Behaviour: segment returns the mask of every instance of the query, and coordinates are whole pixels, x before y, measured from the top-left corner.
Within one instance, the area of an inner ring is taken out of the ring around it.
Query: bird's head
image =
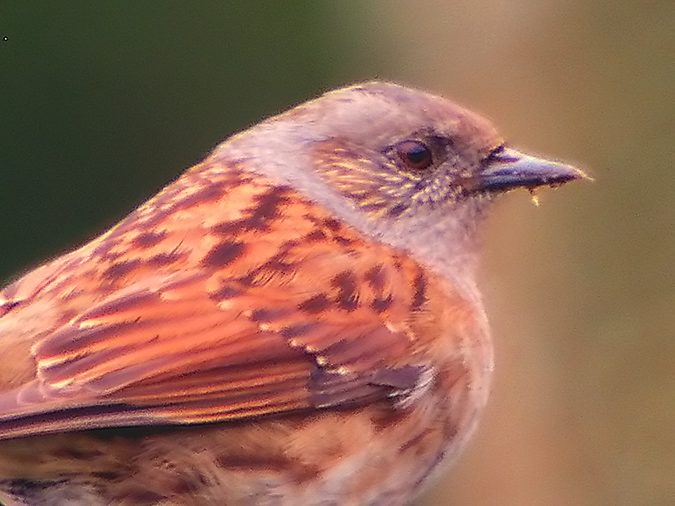
[[[446,99],[424,92],[389,83],[370,82],[333,91],[270,119],[223,144],[219,152],[241,159],[253,158],[258,171],[279,180],[290,182],[307,196],[327,207],[352,225],[393,245],[411,250],[447,250],[437,246],[444,242],[454,249],[441,254],[455,255],[467,249],[478,219],[494,196],[519,187],[530,189],[544,185],[555,186],[583,176],[582,172],[570,166],[526,155],[507,146],[489,121]]]

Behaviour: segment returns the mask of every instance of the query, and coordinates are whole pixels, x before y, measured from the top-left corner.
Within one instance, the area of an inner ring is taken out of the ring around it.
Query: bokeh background
[[[673,173],[675,125],[675,1],[536,0],[277,2],[40,2],[0,1],[0,279],[5,280],[92,237],[158,190],[227,135],[324,90],[358,80],[377,78],[399,81],[444,94],[491,117],[515,146],[578,163],[596,178],[595,183],[580,183],[541,194],[543,207],[533,208],[525,191],[504,197],[486,228],[482,284],[497,346],[497,368],[491,402],[481,427],[463,459],[418,500],[417,505],[675,505],[675,187]]]

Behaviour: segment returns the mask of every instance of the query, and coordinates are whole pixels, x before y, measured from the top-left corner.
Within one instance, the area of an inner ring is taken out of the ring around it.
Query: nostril
[[[6,300],[1,302],[0,303],[0,317],[4,316],[6,314],[19,305],[20,305],[21,301],[10,301]]]

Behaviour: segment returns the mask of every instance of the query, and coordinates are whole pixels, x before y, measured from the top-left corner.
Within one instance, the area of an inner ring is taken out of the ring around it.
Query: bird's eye
[[[428,146],[421,142],[412,140],[402,142],[398,145],[396,150],[398,155],[408,168],[416,170],[423,170],[429,167],[432,163],[432,153]]]

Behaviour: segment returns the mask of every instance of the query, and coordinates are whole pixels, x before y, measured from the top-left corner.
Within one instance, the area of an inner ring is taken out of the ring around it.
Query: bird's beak
[[[584,172],[572,166],[531,156],[510,148],[503,148],[494,152],[486,159],[482,168],[464,187],[470,191],[504,192],[519,187],[530,189],[543,185],[554,186],[560,185],[573,180],[584,178],[590,179]]]

